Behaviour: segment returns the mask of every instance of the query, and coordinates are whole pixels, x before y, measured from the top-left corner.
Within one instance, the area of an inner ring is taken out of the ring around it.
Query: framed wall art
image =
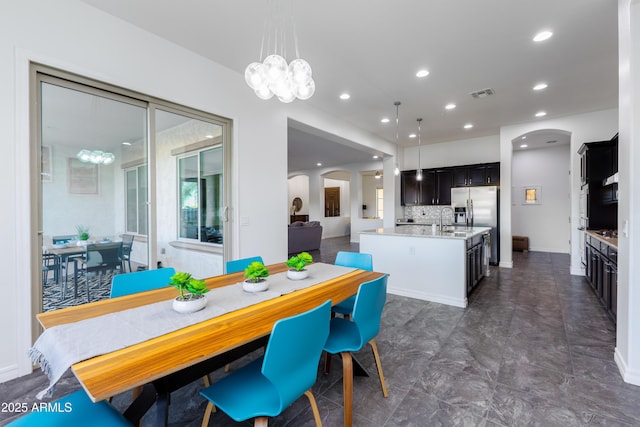
[[[537,186],[531,185],[533,186],[523,186],[523,205],[537,205],[541,204],[541,186]]]
[[[72,194],[98,194],[99,190],[99,169],[97,164],[82,162],[76,158],[68,158],[68,191]]]

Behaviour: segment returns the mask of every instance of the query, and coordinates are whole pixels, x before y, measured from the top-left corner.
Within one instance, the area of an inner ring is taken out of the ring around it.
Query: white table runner
[[[242,282],[232,285],[214,289],[206,294],[208,301],[207,305],[203,310],[188,314],[177,313],[172,308],[172,299],[72,323],[55,326],[44,331],[30,350],[28,354],[34,364],[39,363],[50,381],[49,387],[37,394],[37,398],[51,397],[57,382],[72,365],[84,360],[131,346],[215,317],[292,292],[306,288],[351,272],[356,269],[321,263],[315,263],[306,267],[310,276],[302,280],[294,281],[287,279],[286,272],[274,274],[268,278],[269,290],[257,293],[247,293],[242,288]]]

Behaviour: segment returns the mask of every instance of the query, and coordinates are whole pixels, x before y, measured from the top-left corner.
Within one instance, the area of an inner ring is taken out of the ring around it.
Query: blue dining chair
[[[343,364],[344,426],[352,426],[353,374],[353,362],[351,352],[356,352],[362,349],[367,342],[371,345],[377,368],[384,397],[389,397],[383,373],[380,359],[375,339],[379,331],[382,312],[386,299],[387,275],[383,275],[377,279],[361,284],[356,295],[354,307],[351,319],[347,319],[339,317],[332,318],[330,324],[330,333],[324,348],[327,353],[326,361],[330,360],[331,355],[341,353]]]
[[[373,271],[373,263],[371,254],[354,252],[339,251],[336,256],[335,265],[356,268],[369,271]],[[335,313],[339,313],[346,316],[350,316],[352,313],[355,301],[355,295],[354,295],[335,305],[331,310]]]
[[[56,410],[51,410],[33,411],[26,415],[8,424],[8,426],[17,427],[46,427],[69,426],[115,427],[118,426],[134,426],[128,420],[109,403],[105,401],[94,403],[88,397],[84,390],[79,390],[55,401],[48,403],[48,408],[56,408]]]
[[[322,349],[328,337],[331,301],[327,301],[321,305],[302,314],[279,320],[274,324],[264,356],[235,371],[199,393],[209,400],[204,416],[202,426],[208,425],[210,414],[214,405],[238,422],[255,418],[255,425],[267,425],[268,417],[277,416],[296,400],[304,394],[309,398],[316,425],[321,425],[318,409],[311,388],[316,381],[319,361],[322,353]]]
[[[239,272],[245,270],[251,262],[257,261],[263,263],[263,260],[261,256],[250,257],[241,259],[226,261],[226,273],[229,274]]]
[[[163,287],[168,286],[170,279],[175,273],[175,269],[171,267],[154,270],[149,270],[120,274],[113,276],[111,284],[111,289],[110,298],[113,298]]]

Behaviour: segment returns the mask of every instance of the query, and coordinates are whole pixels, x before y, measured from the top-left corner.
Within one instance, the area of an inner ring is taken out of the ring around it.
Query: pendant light
[[[418,124],[418,142],[419,140],[418,149],[418,167],[416,176],[416,180],[418,181],[422,181],[421,159],[421,124],[422,118],[418,118],[417,120]]]
[[[395,162],[394,175],[397,176],[401,173],[400,172],[398,165],[398,156],[399,134],[399,117],[398,113],[399,109],[399,105],[401,105],[401,102],[397,101],[394,104],[396,108],[396,137],[395,158]]]
[[[282,103],[289,103],[296,99],[305,100],[310,98],[315,93],[315,83],[312,77],[312,71],[308,62],[299,57],[298,42],[292,15],[289,23],[284,9],[280,4],[284,0],[268,0],[270,11],[270,18],[266,20],[261,46],[260,57],[260,62],[253,62],[245,68],[245,81],[255,92],[258,97],[266,101],[275,95]],[[285,58],[288,42],[287,35],[292,33],[295,59],[288,63]],[[266,58],[262,59],[266,47]],[[290,1],[288,10],[292,8]]]

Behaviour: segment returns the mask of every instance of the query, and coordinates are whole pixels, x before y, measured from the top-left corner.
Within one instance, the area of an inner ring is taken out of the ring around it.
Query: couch
[[[319,249],[322,236],[322,227],[319,221],[315,221],[305,222],[297,221],[288,225],[288,253],[290,254]]]

